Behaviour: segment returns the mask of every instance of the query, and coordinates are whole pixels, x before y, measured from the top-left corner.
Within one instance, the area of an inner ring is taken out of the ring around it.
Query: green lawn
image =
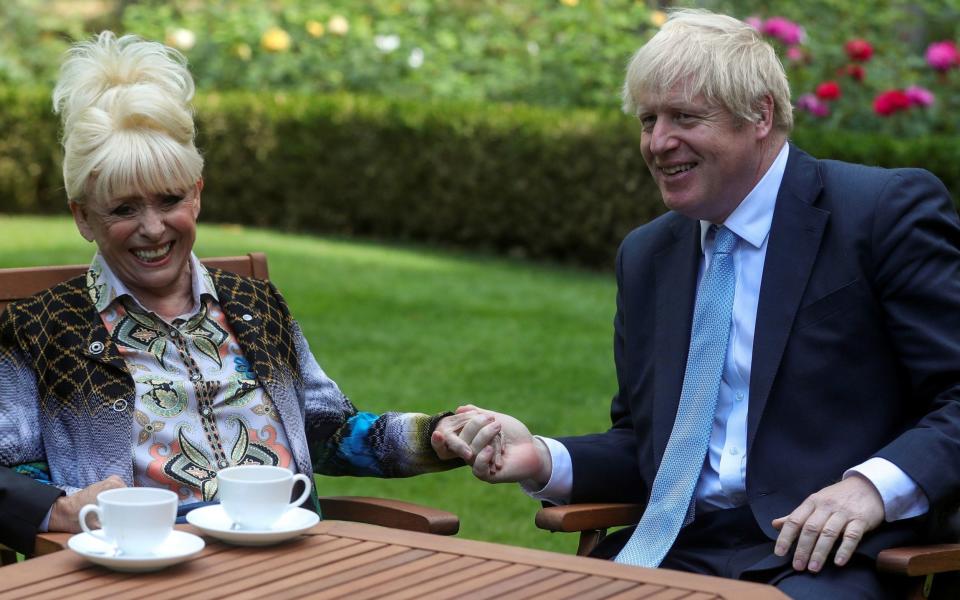
[[[612,276],[438,251],[291,235],[235,226],[201,225],[196,250],[200,257],[266,251],[272,279],[284,294],[305,331],[319,362],[361,410],[380,412],[388,410],[435,412],[470,403],[510,413],[527,423],[532,431],[549,436],[604,430],[615,381],[610,343],[615,291]],[[449,510],[461,516],[461,536],[573,553],[576,546],[575,536],[552,535],[534,528],[533,516],[539,506],[513,485],[492,486],[476,481],[466,468],[404,480],[317,477],[318,489],[322,495],[370,495],[400,498]],[[69,218],[13,217],[0,215],[0,267],[88,262],[95,248],[80,237]]]

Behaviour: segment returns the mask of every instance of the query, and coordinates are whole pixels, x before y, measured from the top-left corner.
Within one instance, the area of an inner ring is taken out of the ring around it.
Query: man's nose
[[[649,147],[652,154],[659,154],[671,150],[677,146],[678,144],[672,124],[667,119],[658,119],[649,133]]]

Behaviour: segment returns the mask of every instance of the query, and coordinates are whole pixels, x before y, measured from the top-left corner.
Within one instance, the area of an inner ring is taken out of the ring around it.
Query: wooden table
[[[415,533],[344,521],[323,521],[298,540],[263,548],[229,546],[207,537],[207,548],[192,560],[155,573],[125,574],[95,566],[68,549],[0,569],[0,600],[11,598],[65,598],[140,597],[176,599],[186,597],[254,599],[269,597],[349,598],[355,600],[371,598],[542,599],[574,598],[581,600],[600,598],[660,600],[749,600],[782,599],[787,597],[773,587],[672,571],[629,567],[599,560],[504,545]]]

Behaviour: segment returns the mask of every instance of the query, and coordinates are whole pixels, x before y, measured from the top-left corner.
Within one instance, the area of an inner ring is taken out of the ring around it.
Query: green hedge
[[[523,106],[425,103],[343,95],[306,97],[275,94],[230,93],[204,96],[197,101],[200,146],[206,158],[203,219],[330,234],[425,242],[608,268],[618,244],[628,230],[664,211],[658,194],[645,170],[639,150],[639,129],[633,120],[614,111],[562,111]],[[65,208],[59,171],[56,123],[45,92],[0,91],[0,126],[5,133],[0,145],[0,212],[62,212]],[[797,131],[794,138],[811,153],[871,164],[924,166],[938,174],[953,191],[960,190],[960,149],[951,138],[907,140],[816,131]]]

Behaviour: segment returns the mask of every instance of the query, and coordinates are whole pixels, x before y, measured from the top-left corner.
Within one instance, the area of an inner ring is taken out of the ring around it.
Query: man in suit
[[[814,159],[786,141],[793,122],[787,80],[774,51],[753,28],[735,19],[698,11],[678,11],[631,60],[624,90],[625,109],[640,119],[642,154],[670,212],[628,234],[615,263],[618,288],[614,351],[619,388],[611,406],[612,428],[605,433],[555,440],[532,436],[521,422],[490,410],[455,434],[433,436],[473,465],[476,476],[491,482],[519,481],[533,497],[552,502],[646,502],[648,507],[638,527],[617,532],[598,548],[598,554],[628,563],[768,582],[797,598],[885,598],[894,590],[875,573],[872,558],[883,548],[918,540],[932,513],[956,495],[960,478],[960,227],[949,193],[932,174],[918,169],[888,170]]]

